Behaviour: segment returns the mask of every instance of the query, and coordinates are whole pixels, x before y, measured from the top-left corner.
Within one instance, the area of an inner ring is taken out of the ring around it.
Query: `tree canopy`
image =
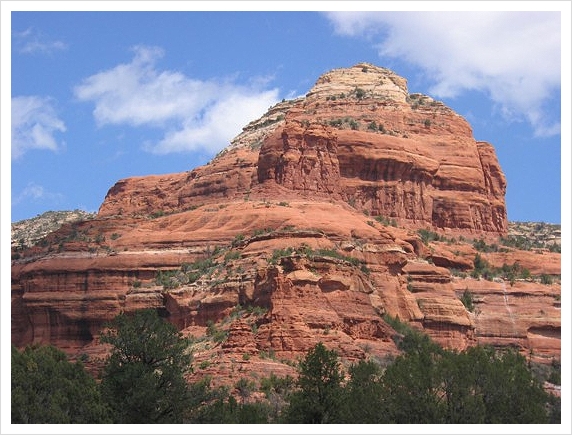
[[[311,349],[299,364],[299,377],[297,383],[299,389],[291,395],[286,421],[294,423],[336,423],[341,404],[342,394],[342,381],[344,376],[339,364],[337,353],[332,350],[328,350],[322,343],[318,343],[315,347]]]
[[[21,351],[12,346],[11,355],[11,421],[14,425],[19,423],[32,424],[46,423],[61,424],[67,424],[76,423],[80,424],[111,423],[107,408],[102,399],[95,379],[86,371],[80,362],[71,363],[63,352],[52,346],[30,346]]]
[[[101,341],[113,345],[112,350],[103,371],[101,386],[103,396],[110,405],[116,422],[121,423],[181,423],[191,400],[187,383],[184,376],[191,368],[191,354],[187,351],[189,343],[177,330],[174,326],[160,318],[155,310],[144,310],[129,314],[121,314],[114,319],[109,330],[102,335]]]
[[[437,424],[560,423],[560,399],[547,393],[525,357],[513,348],[501,350],[490,347],[477,346],[458,352],[442,349],[427,336],[394,319],[390,320],[398,333],[394,339],[403,353],[383,366],[370,359],[349,364],[341,360],[336,351],[318,342],[297,364],[298,377],[237,378],[232,386],[212,388],[210,376],[190,384],[184,377],[191,369],[190,342],[152,309],[117,316],[100,338],[113,347],[102,371],[100,384],[86,372],[82,364],[69,362],[64,353],[52,346],[33,346],[20,351],[12,347],[12,423],[304,423]],[[555,361],[549,378],[558,381],[560,365]]]

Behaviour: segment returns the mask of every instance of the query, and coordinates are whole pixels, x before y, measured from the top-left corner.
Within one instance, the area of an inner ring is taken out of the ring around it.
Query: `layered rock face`
[[[491,144],[476,141],[467,122],[444,105],[425,96],[408,94],[405,80],[386,69],[362,64],[325,73],[305,97],[277,104],[261,118],[251,123],[211,163],[184,173],[122,179],[109,190],[96,218],[64,225],[34,247],[17,252],[12,263],[12,342],[19,347],[32,343],[53,343],[74,355],[103,356],[106,351],[97,341],[102,327],[120,312],[154,307],[186,334],[205,339],[195,346],[196,375],[216,373],[218,381],[231,380],[233,371],[292,374],[293,368],[283,361],[294,361],[320,340],[338,351],[345,361],[371,357],[382,361],[398,353],[386,315],[397,318],[425,331],[442,345],[460,350],[477,343],[520,346],[526,353],[547,361],[560,356],[560,254],[510,250],[487,254],[487,260],[497,267],[517,261],[536,275],[547,274],[556,277],[552,285],[535,278],[515,282],[487,281],[454,275],[452,271],[471,272],[476,253],[470,237],[495,238],[506,233],[505,179]],[[424,243],[416,230],[429,227],[449,237],[463,235],[465,240]],[[469,311],[460,300],[465,291],[472,293],[477,310]]]
[[[334,70],[323,75],[304,98],[278,104],[260,119],[247,126],[230,147],[206,166],[184,174],[126,179],[119,182],[110,190],[98,213],[102,216],[125,214],[149,214],[158,210],[173,212],[215,201],[251,195],[275,196],[296,195],[317,196],[346,201],[358,210],[394,219],[402,225],[502,234],[507,230],[505,199],[506,181],[491,145],[474,139],[469,125],[464,119],[442,104],[426,96],[408,93],[405,79],[386,69],[360,63],[352,68]]]

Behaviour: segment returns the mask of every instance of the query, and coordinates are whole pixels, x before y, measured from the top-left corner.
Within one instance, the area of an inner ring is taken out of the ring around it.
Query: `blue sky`
[[[264,113],[273,103],[307,93],[319,76],[330,69],[368,62],[391,69],[407,79],[409,91],[427,94],[446,103],[471,123],[475,138],[493,143],[508,182],[506,199],[509,220],[561,223],[561,176],[569,177],[568,171],[561,172],[561,142],[566,138],[565,160],[569,149],[569,101],[561,101],[561,83],[570,81],[569,57],[561,59],[561,51],[570,53],[570,2],[539,2],[535,12],[398,12],[163,12],[115,12],[15,11],[20,2],[2,2],[2,49],[11,48],[10,92],[2,92],[2,109],[9,108],[12,135],[7,138],[6,109],[2,111],[2,162],[9,161],[11,222],[29,218],[50,210],[82,209],[96,212],[110,187],[120,179],[132,176],[181,172],[206,163],[251,121]],[[561,105],[568,115],[561,129]],[[556,8],[552,13],[541,8],[548,5]],[[561,30],[561,8],[565,24]],[[7,3],[13,12],[5,13]],[[320,2],[316,10],[328,5]]]

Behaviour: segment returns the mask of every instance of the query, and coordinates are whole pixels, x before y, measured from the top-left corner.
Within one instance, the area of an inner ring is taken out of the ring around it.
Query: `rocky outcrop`
[[[11,225],[11,235],[12,247],[16,253],[21,249],[27,248],[32,246],[50,233],[57,230],[66,223],[81,221],[91,219],[95,217],[95,213],[90,213],[80,210],[75,210],[71,211],[49,211],[30,219],[22,220]]]
[[[305,126],[298,122],[287,122],[284,127],[275,131],[264,143],[258,160],[257,175],[260,183],[270,180],[290,190],[340,198],[340,165],[338,159],[337,137],[332,130],[322,124],[313,124],[309,126]]]
[[[218,361],[217,381],[231,380],[235,370],[292,374],[290,363],[320,341],[337,350],[346,362],[368,357],[383,361],[398,354],[388,315],[423,330],[444,346],[460,350],[477,343],[515,344],[542,360],[560,355],[559,252],[510,250],[482,254],[493,265],[518,263],[531,269],[531,278],[511,283],[470,278],[476,253],[471,238],[497,239],[507,231],[504,197],[506,182],[491,145],[475,141],[468,123],[444,105],[425,96],[407,93],[406,80],[385,69],[364,64],[324,74],[305,97],[280,103],[250,125],[209,164],[184,173],[138,177],[118,181],[107,194],[96,218],[64,225],[31,248],[20,250],[12,263],[12,342],[19,347],[31,343],[52,343],[75,355],[102,356],[107,350],[97,340],[103,326],[121,312],[154,307],[183,332],[202,339],[195,341],[196,375],[211,374]],[[448,242],[422,240],[419,228],[430,228],[452,239]],[[460,300],[465,290],[475,297],[472,312]],[[554,277],[554,284],[542,283],[537,277],[544,273]]]
[[[344,201],[361,211],[394,219],[399,223],[411,227],[430,227],[497,234],[506,234],[507,226],[504,197],[506,181],[491,145],[475,141],[467,121],[442,104],[424,95],[408,93],[405,79],[386,69],[367,64],[360,64],[350,68],[330,71],[322,76],[304,98],[278,104],[260,119],[247,126],[231,145],[208,165],[183,174],[139,177],[122,180],[110,189],[99,211],[99,216],[138,215],[178,212],[207,203],[244,197],[258,198],[291,196],[322,197]]]

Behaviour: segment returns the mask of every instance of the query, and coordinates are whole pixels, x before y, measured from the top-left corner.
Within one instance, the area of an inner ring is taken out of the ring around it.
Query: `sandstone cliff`
[[[99,212],[99,216],[144,215],[160,212],[177,212],[223,199],[299,196],[314,198],[318,197],[345,201],[358,210],[395,219],[400,225],[503,234],[507,231],[505,200],[506,181],[491,144],[474,140],[471,128],[464,119],[442,104],[426,96],[408,93],[405,79],[386,69],[367,64],[359,64],[351,68],[334,70],[322,76],[304,98],[283,102],[272,108],[260,119],[254,122],[208,165],[180,174],[124,179],[111,188]]]
[[[211,163],[184,173],[136,177],[118,181],[109,191],[95,219],[68,224],[45,237],[40,244],[20,252],[12,264],[12,341],[17,347],[32,343],[54,343],[74,355],[100,356],[106,352],[97,339],[103,324],[121,312],[154,306],[183,331],[201,339],[195,343],[197,374],[211,373],[215,366],[221,383],[238,371],[292,373],[289,364],[320,340],[338,351],[346,361],[370,356],[382,360],[399,353],[392,339],[395,333],[383,316],[396,317],[426,331],[442,345],[461,350],[473,344],[516,345],[542,361],[560,356],[560,253],[511,249],[483,254],[496,268],[516,261],[530,268],[531,276],[512,282],[470,278],[477,252],[471,239],[481,237],[491,241],[507,234],[505,179],[491,144],[476,141],[467,122],[448,108],[426,96],[407,93],[406,80],[387,70],[366,63],[325,73],[305,97],[280,103],[250,124]],[[448,241],[424,240],[419,229],[437,230]],[[476,308],[470,311],[460,299],[465,290],[471,294]],[[550,275],[552,283],[540,281],[540,274]]]

